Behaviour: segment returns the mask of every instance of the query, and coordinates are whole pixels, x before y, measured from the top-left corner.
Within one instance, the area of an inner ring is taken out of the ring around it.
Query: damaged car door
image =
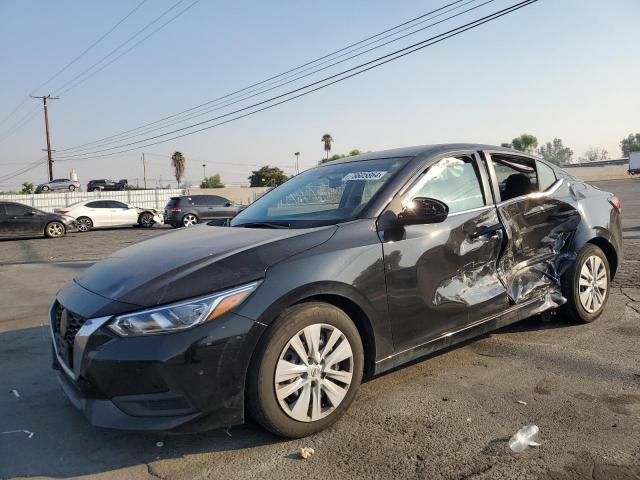
[[[487,173],[478,155],[472,151],[437,159],[410,181],[391,202],[378,221],[379,234],[382,240],[389,312],[392,320],[394,347],[399,351],[413,348],[465,328],[472,322],[499,312],[508,306],[506,291],[497,274],[497,263],[503,242],[503,231],[490,191]],[[448,206],[448,214],[442,222],[426,224],[404,224],[399,220],[415,199],[428,200],[434,199]]]
[[[497,152],[484,152],[500,218],[504,228],[506,241],[498,262],[498,272],[513,305],[532,303],[534,308],[522,312],[524,316],[561,305],[565,302],[561,291],[560,276],[575,256],[570,247],[571,241],[580,221],[580,215],[569,200],[568,189],[561,178],[556,178],[554,170],[543,162],[529,157]]]

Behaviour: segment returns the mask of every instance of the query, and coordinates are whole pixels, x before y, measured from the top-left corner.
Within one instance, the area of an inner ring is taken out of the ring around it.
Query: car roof
[[[444,153],[463,150],[482,150],[501,151],[508,153],[528,156],[526,153],[503,147],[483,144],[465,143],[450,143],[446,144],[438,144],[424,145],[400,148],[365,153],[360,155],[335,160],[325,163],[320,166],[358,161],[369,160],[384,158],[395,158],[424,156],[430,157],[439,155]]]

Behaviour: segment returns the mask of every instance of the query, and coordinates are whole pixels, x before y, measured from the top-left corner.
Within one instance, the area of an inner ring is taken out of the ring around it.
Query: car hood
[[[110,299],[141,306],[154,306],[206,294],[252,281],[264,277],[266,268],[284,259],[325,242],[335,233],[337,226],[331,226],[308,229],[262,229],[200,225],[195,227],[160,235],[137,243],[115,253],[103,261],[98,262],[74,279],[77,284],[90,291]]]

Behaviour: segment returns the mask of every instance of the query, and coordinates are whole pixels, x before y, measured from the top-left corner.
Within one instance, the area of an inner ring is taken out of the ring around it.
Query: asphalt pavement
[[[483,336],[365,383],[345,416],[330,429],[305,439],[286,441],[270,435],[254,424],[192,435],[144,434],[92,428],[64,397],[50,365],[50,347],[46,323],[47,308],[56,291],[80,271],[109,253],[147,236],[171,232],[163,228],[96,231],[53,240],[39,239],[0,241],[0,471],[0,477],[200,479],[205,478],[363,478],[488,479],[640,479],[640,189],[640,180],[598,182],[599,187],[616,193],[623,202],[625,257],[616,277],[607,309],[599,320],[589,325],[569,325],[556,315],[548,321],[535,317]],[[514,455],[506,442],[522,425],[539,425],[541,446]],[[316,453],[305,461],[298,457],[299,447],[313,447]]]

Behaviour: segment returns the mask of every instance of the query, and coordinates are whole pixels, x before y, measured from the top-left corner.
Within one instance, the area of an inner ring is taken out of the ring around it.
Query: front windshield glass
[[[296,227],[309,227],[335,224],[355,218],[366,206],[374,195],[406,162],[407,158],[385,158],[387,159],[365,160],[324,166],[306,171],[288,181],[265,195],[236,216],[231,222],[231,226],[246,226],[267,227],[271,226]]]

